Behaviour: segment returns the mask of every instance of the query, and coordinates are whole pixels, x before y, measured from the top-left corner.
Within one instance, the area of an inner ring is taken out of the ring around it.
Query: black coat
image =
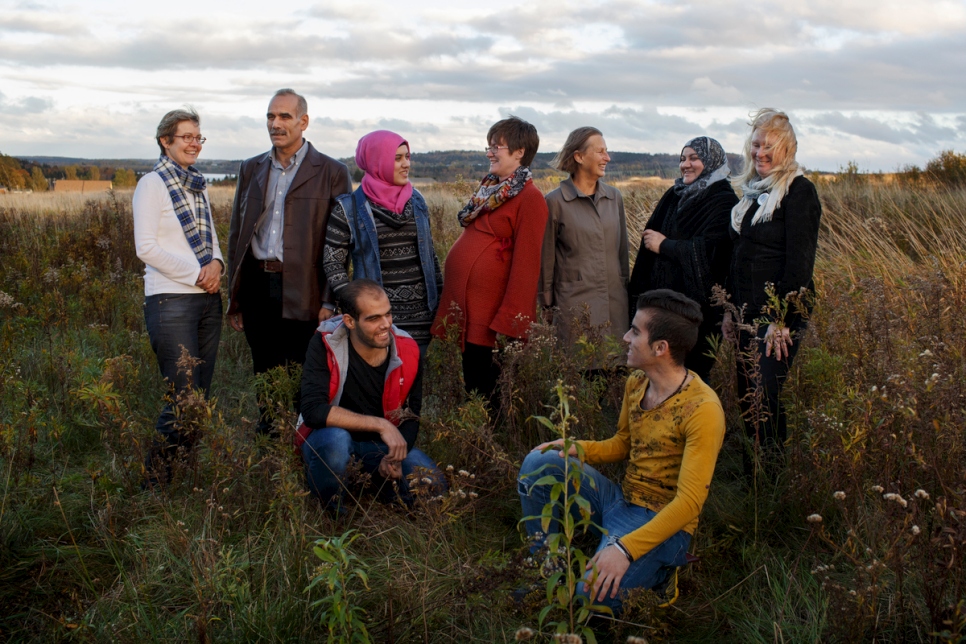
[[[667,238],[661,244],[659,254],[652,253],[641,244],[629,284],[630,310],[632,318],[636,310],[636,300],[641,293],[651,289],[668,288],[683,293],[701,305],[706,327],[713,327],[715,319],[720,319],[722,312],[711,308],[709,302],[712,285],[726,283],[732,244],[729,234],[731,211],[738,199],[728,180],[720,180],[708,187],[704,193],[691,201],[683,211],[678,212],[679,195],[671,188],[663,195],[645,228],[663,233]]]
[[[771,221],[752,226],[750,222],[759,207],[757,203],[752,204],[745,216],[739,233],[731,229],[731,235],[734,241],[729,290],[737,307],[745,304],[745,320],[749,322],[760,315],[762,307],[767,303],[765,283],[773,283],[779,297],[804,288],[814,291],[813,273],[822,208],[816,189],[806,177],[800,176],[793,181],[787,194],[773,214]],[[806,321],[790,310],[785,322],[792,329],[802,328]]]

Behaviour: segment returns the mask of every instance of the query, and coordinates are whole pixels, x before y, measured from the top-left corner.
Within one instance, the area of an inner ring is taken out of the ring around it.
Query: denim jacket
[[[369,278],[382,285],[382,274],[379,258],[379,244],[373,215],[370,206],[361,186],[356,191],[338,196],[337,200],[345,212],[352,238],[352,249],[351,254],[354,278]],[[414,188],[412,197],[414,217],[416,222],[418,251],[426,285],[427,301],[429,310],[436,310],[438,303],[438,294],[434,261],[435,253],[432,240],[428,208],[422,195]]]

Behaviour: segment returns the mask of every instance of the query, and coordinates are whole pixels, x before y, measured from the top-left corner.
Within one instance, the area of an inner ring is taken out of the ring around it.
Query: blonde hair
[[[743,167],[741,173],[732,179],[732,184],[736,189],[747,185],[757,178],[751,151],[752,139],[757,132],[761,131],[765,136],[766,143],[771,149],[773,169],[769,176],[772,184],[784,184],[786,178],[798,172],[799,166],[795,159],[797,151],[797,138],[788,117],[785,113],[773,108],[762,108],[752,115],[750,120],[751,132],[745,142],[743,150]]]

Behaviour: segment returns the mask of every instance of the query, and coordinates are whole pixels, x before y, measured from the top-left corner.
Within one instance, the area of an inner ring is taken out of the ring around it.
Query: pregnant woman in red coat
[[[500,369],[492,357],[498,334],[516,338],[525,338],[536,317],[536,299],[543,239],[548,213],[543,195],[533,184],[529,166],[537,151],[539,139],[535,126],[513,116],[495,123],[488,132],[486,153],[490,163],[489,172],[458,216],[464,230],[446,257],[444,273],[444,286],[433,331],[436,336],[445,336],[447,326],[458,325],[466,392],[476,391],[489,401],[494,410],[499,408],[495,394]]]

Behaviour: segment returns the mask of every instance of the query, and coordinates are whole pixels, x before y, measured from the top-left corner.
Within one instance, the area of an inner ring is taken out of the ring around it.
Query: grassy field
[[[575,351],[557,346],[549,329],[537,326],[532,341],[504,352],[509,420],[494,428],[479,403],[463,401],[457,350],[452,343],[433,343],[420,445],[445,467],[454,493],[442,501],[422,500],[411,514],[364,497],[351,501],[348,518],[333,520],[305,493],[299,461],[289,445],[254,440],[255,407],[249,352],[243,336],[224,327],[211,400],[184,399],[184,420],[203,437],[165,495],[140,492],[142,459],[164,391],[142,321],[142,265],[133,252],[130,191],[90,200],[61,195],[2,195],[0,201],[0,639],[6,641],[329,641],[322,617],[355,608],[374,642],[514,642],[518,627],[536,628],[542,597],[514,606],[508,592],[535,577],[524,567],[514,475],[527,449],[550,434],[529,416],[551,414],[558,378],[569,388],[578,436],[600,438],[612,433],[622,382],[584,381],[581,375],[599,352],[617,352],[591,329]],[[728,436],[692,550],[702,559],[682,574],[680,601],[662,610],[647,593],[633,598],[621,622],[591,621],[599,641],[625,642],[630,635],[654,642],[963,641],[966,636],[966,444],[964,429],[966,365],[966,191],[922,185],[880,184],[852,177],[819,186],[825,209],[816,274],[818,303],[786,393],[791,412],[788,468],[779,481],[759,480],[749,488],[741,475],[742,433],[733,391],[733,352],[724,346],[714,378],[729,416]],[[438,252],[443,257],[459,233],[454,214],[472,186],[461,183],[427,187]],[[641,182],[623,186],[633,245],[664,187]],[[211,191],[220,238],[226,241],[231,189]],[[293,387],[284,373],[263,383],[282,409]],[[315,541],[351,531],[357,539],[328,543],[329,563],[312,552]]]

